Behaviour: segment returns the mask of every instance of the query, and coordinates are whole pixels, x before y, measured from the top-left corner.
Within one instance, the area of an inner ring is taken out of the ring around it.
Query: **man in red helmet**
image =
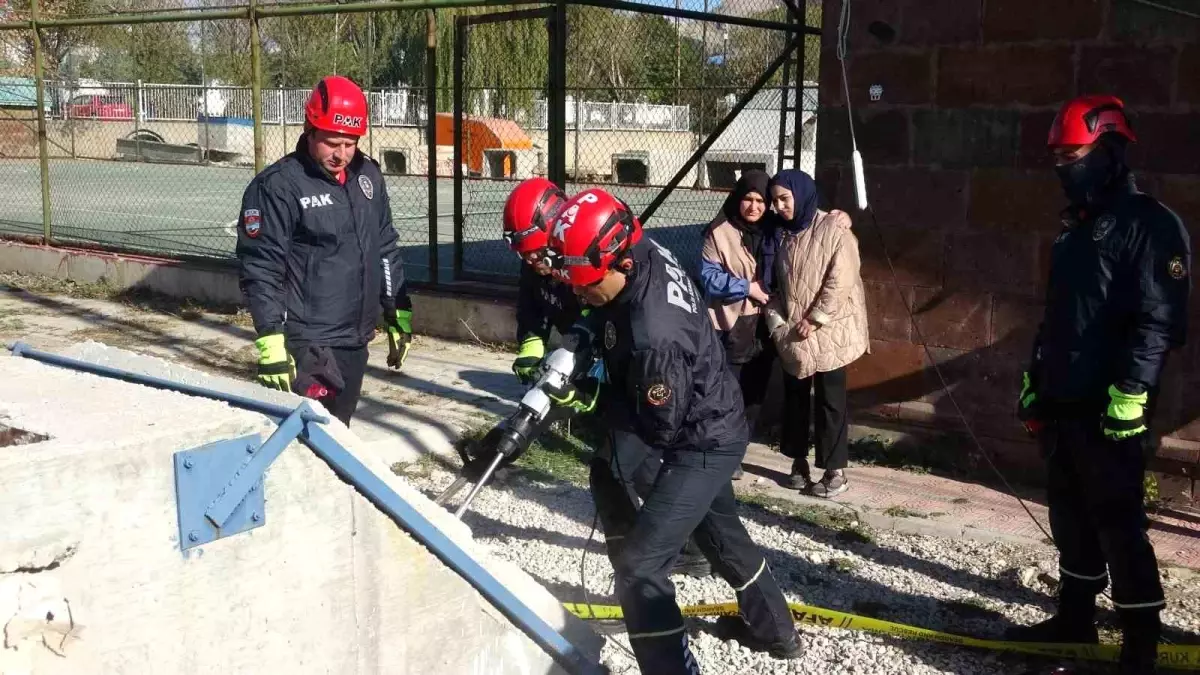
[[[547,251],[550,227],[568,199],[557,185],[543,177],[532,177],[521,182],[509,195],[503,211],[503,237],[507,244],[523,260],[519,280],[517,316],[518,355],[512,369],[523,384],[536,382],[538,368],[544,357],[552,327],[565,336],[575,327],[584,333],[592,329],[586,327],[586,315],[571,286],[556,279],[547,263]],[[657,471],[658,457],[636,450],[624,456],[624,471],[614,475],[632,495],[644,496]],[[711,575],[711,567],[693,540],[689,540],[671,571],[701,578]],[[571,400],[555,410],[552,419],[581,412],[591,412],[592,401],[598,401],[598,397],[585,402]],[[600,453],[607,457],[613,445],[625,448],[624,444],[610,442]]]
[[[1138,190],[1126,161],[1126,144],[1137,141],[1120,99],[1112,96],[1082,96],[1064,104],[1052,125],[1047,143],[1069,204],[1061,214],[1063,229],[1053,245],[1045,308],[1018,401],[1019,416],[1039,439],[1048,470],[1048,500],[1051,528],[1060,557],[1061,582],[1056,616],[1039,624],[1011,629],[1010,639],[1041,642],[1098,642],[1094,619],[1096,596],[1112,581],[1112,600],[1122,620],[1124,639],[1119,665],[1123,674],[1154,673],[1163,596],[1143,502],[1143,480],[1147,459],[1156,446],[1149,429],[1166,355],[1185,343],[1191,255],[1189,235],[1179,218],[1162,203]]]
[[[358,141],[367,131],[367,101],[361,89],[346,77],[328,76],[316,85],[305,106],[305,128],[293,152],[267,167],[252,180],[244,192],[236,252],[240,262],[240,283],[253,318],[259,351],[258,380],[264,385],[319,400],[346,425],[356,408],[368,357],[368,348],[382,306],[389,342],[388,367],[401,368],[411,343],[411,309],[386,186],[378,163],[358,150]]]
[[[522,181],[510,194],[503,209],[503,239],[522,260],[519,282],[517,313],[517,337],[519,352],[513,366],[513,372],[523,384],[535,382],[538,368],[545,356],[546,343],[554,327],[564,336],[580,315],[581,308],[569,286],[556,281],[544,261],[548,241],[549,225],[567,200],[565,193],[551,181],[543,177],[534,177]]]
[[[589,319],[598,330],[595,347],[602,356],[608,401],[603,410],[607,425],[621,433],[616,442],[641,444],[662,455],[662,465],[640,508],[636,510],[603,461],[592,463],[591,483],[615,571],[616,589],[633,649],[643,674],[676,675],[699,673],[667,571],[691,533],[715,570],[736,590],[741,616],[718,620],[718,631],[752,649],[764,650],[779,658],[797,658],[802,650],[787,604],[764,558],[737,515],[731,477],[745,455],[749,436],[739,386],[726,364],[724,349],[704,310],[699,291],[671,253],[647,237],[627,205],[601,189],[589,189],[571,198],[553,225],[550,240],[554,270],[593,311]]]

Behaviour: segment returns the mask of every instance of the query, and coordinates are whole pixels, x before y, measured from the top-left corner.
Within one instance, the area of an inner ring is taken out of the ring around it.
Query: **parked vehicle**
[[[133,120],[133,107],[120,96],[106,95],[80,95],[72,98],[69,105],[69,117],[77,119],[82,118],[112,120]]]

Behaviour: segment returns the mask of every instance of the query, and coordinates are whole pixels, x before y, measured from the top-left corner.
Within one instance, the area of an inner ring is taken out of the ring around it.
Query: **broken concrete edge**
[[[182,261],[137,254],[117,253],[81,248],[46,246],[10,240],[0,240],[0,270],[49,277],[84,284],[105,284],[116,291],[143,290],[182,301],[191,300],[208,305],[243,307],[245,303],[238,283],[238,271],[235,265],[221,262]],[[497,296],[468,295],[461,292],[414,287],[410,294],[413,304],[413,328],[418,334],[498,348],[515,345],[516,326],[515,299]]]
[[[446,510],[436,505],[401,476],[395,474],[386,460],[374,450],[372,444],[363,442],[347,427],[330,415],[330,422],[322,427],[376,477],[519,599],[531,612],[541,618],[591,662],[597,663],[605,640],[584,621],[567,610],[563,604],[519,566],[491,555],[491,547],[475,541],[469,527]],[[214,391],[258,399],[290,408],[306,401],[319,414],[328,414],[321,404],[293,393],[266,389],[256,384],[200,371],[156,357],[115,348],[92,341],[71,346],[61,354],[77,360],[148,376],[201,386]],[[74,547],[53,546],[42,547],[15,565],[0,565],[0,573],[20,573],[52,568],[74,554]],[[481,608],[499,622],[511,624],[510,620],[475,588]],[[244,414],[260,418],[264,441],[277,426],[264,415],[243,410]],[[80,376],[112,380],[126,386],[142,386],[95,374],[77,371]],[[349,488],[353,489],[334,466],[329,466]],[[209,399],[201,399],[227,408],[235,406]],[[312,452],[294,440],[295,450]],[[190,396],[184,393],[161,390],[166,395]],[[392,521],[397,528],[404,529],[399,523]]]

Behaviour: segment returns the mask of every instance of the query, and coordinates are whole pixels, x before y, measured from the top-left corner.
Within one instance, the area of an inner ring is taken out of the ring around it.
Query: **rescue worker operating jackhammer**
[[[591,310],[590,320],[598,329],[595,348],[603,360],[602,389],[609,398],[601,411],[609,427],[624,432],[613,436],[616,443],[641,445],[662,455],[662,463],[640,509],[635,508],[605,460],[596,458],[591,465],[591,486],[615,570],[615,586],[634,653],[642,673],[658,675],[699,674],[668,572],[691,533],[714,569],[735,589],[741,616],[722,617],[717,628],[727,638],[735,637],[745,646],[783,658],[797,658],[803,650],[784,597],[765,560],[739,518],[730,478],[747,451],[748,435],[741,394],[697,289],[673,255],[648,237],[627,205],[604,190],[588,189],[571,198],[555,222],[550,237],[551,259],[557,276],[570,284]],[[617,463],[624,454],[619,447],[611,453]]]
[[[1178,216],[1156,199],[1138,190],[1126,159],[1126,145],[1137,140],[1120,99],[1103,95],[1075,98],[1062,106],[1050,129],[1047,143],[1069,204],[1062,213],[1063,229],[1053,244],[1045,307],[1018,401],[1019,416],[1037,437],[1046,466],[1050,524],[1059,556],[1061,579],[1055,616],[1033,626],[1010,628],[1007,637],[1019,641],[1096,643],[1095,598],[1112,581],[1111,597],[1124,631],[1118,671],[1125,675],[1154,673],[1164,597],[1143,503],[1144,471],[1156,445],[1149,430],[1167,353],[1185,343],[1190,284],[1191,239]]]
[[[565,193],[551,181],[543,177],[533,177],[523,181],[508,195],[503,212],[503,238],[513,252],[522,259],[519,281],[517,311],[517,337],[519,351],[511,369],[523,385],[536,382],[538,369],[546,354],[546,345],[553,327],[564,336],[580,316],[581,307],[568,285],[557,282],[544,262],[550,224],[568,198]]]
[[[518,355],[512,369],[523,385],[537,381],[539,368],[546,354],[546,346],[552,327],[565,337],[579,321],[579,334],[587,334],[591,329],[585,327],[588,310],[581,305],[571,286],[556,279],[546,261],[550,228],[568,198],[557,185],[542,176],[523,180],[510,194],[503,210],[503,236],[507,244],[523,260],[519,280],[517,318]],[[643,497],[657,472],[660,458],[640,451],[643,447],[623,445],[620,447],[639,451],[623,457],[624,473],[615,475],[633,496]],[[711,575],[711,567],[693,540],[689,539],[672,572],[703,578]],[[552,410],[547,424],[574,414],[591,412],[592,400],[602,406],[606,398],[596,397],[585,403],[581,400],[561,401]],[[466,473],[470,476],[476,476],[491,458],[487,457]]]
[[[410,346],[412,310],[387,191],[378,163],[357,148],[367,128],[367,100],[361,89],[345,76],[327,76],[312,91],[305,107],[305,128],[293,151],[254,176],[243,195],[236,250],[240,265],[240,286],[247,300],[257,334],[258,380],[265,386],[295,393],[321,401],[333,416],[348,425],[356,407],[381,306],[389,344],[388,367],[402,368]]]

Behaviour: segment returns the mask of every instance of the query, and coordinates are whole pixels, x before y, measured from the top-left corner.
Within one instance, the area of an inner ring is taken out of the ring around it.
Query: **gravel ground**
[[[797,505],[757,502],[743,505],[741,514],[753,539],[764,548],[769,562],[788,600],[965,635],[996,638],[1011,623],[1033,623],[1048,616],[1057,579],[1056,557],[1051,549],[1002,543],[982,543],[866,530],[850,522],[844,511],[814,522],[813,512]],[[586,545],[587,553],[583,574],[590,599],[595,604],[617,604],[612,592],[612,569],[604,553],[601,531],[587,544],[595,510],[589,492],[575,484],[517,471],[495,486],[481,491],[464,518],[479,541],[535,577],[563,601],[585,602],[580,585],[580,562]],[[711,618],[691,619],[692,645],[704,673],[730,674],[840,673],[971,674],[1049,672],[1056,664],[1040,658],[911,641],[849,630],[801,626],[806,649],[802,659],[784,662],[714,637]],[[1170,602],[1164,618],[1165,637],[1178,644],[1200,642],[1200,578],[1177,571],[1164,571],[1163,580]],[[674,579],[680,604],[728,602],[735,598],[731,588],[716,576],[701,580],[677,575]],[[595,627],[608,636],[603,658],[614,673],[638,673],[621,625],[598,623]],[[423,470],[403,474],[427,495],[434,496],[452,482],[454,475],[427,465]],[[1116,618],[1106,597],[1101,599],[1100,629],[1113,639]],[[1091,663],[1079,672],[1109,672],[1108,667]]]

